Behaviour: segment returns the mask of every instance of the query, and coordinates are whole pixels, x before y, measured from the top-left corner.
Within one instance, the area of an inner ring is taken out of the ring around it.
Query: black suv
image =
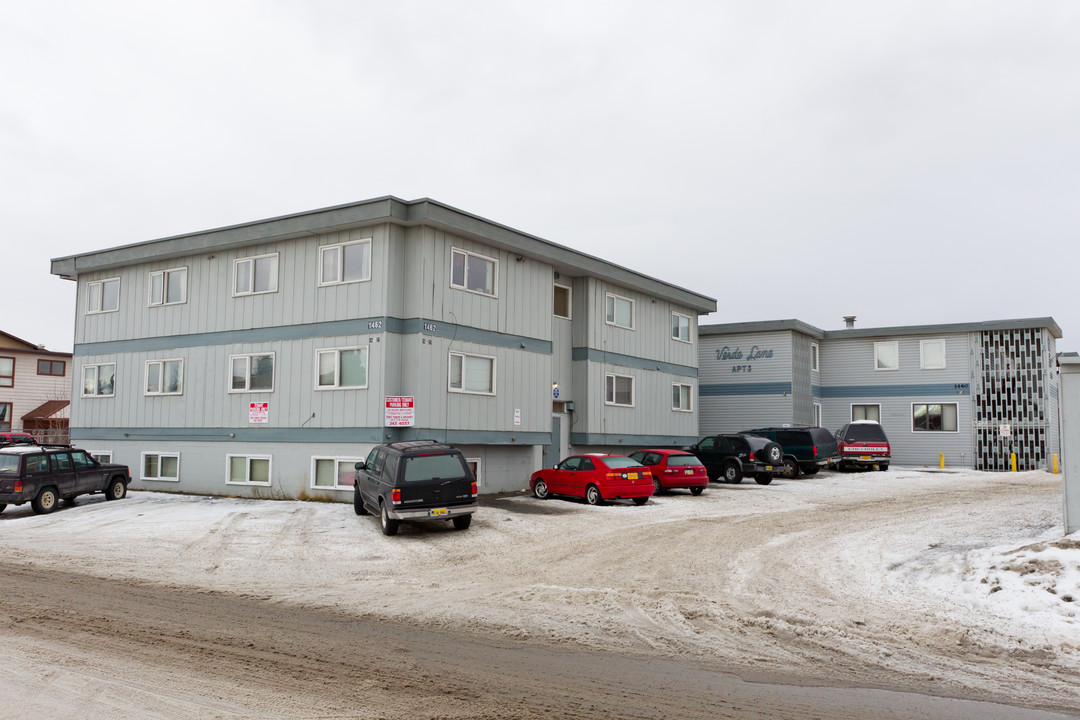
[[[800,472],[808,475],[814,475],[822,469],[828,469],[837,465],[840,459],[836,440],[832,433],[822,427],[798,426],[786,426],[782,427],[768,427],[742,431],[743,433],[761,436],[781,444],[783,452],[784,478],[797,478]]]
[[[762,437],[742,434],[708,436],[686,450],[699,458],[705,467],[710,481],[714,481],[722,477],[726,483],[740,483],[744,476],[752,476],[758,484],[768,485],[776,475],[782,474],[784,470],[781,447],[776,443]]]
[[[66,445],[49,445],[17,444],[0,448],[0,512],[9,504],[20,505],[29,501],[34,511],[40,514],[52,512],[60,498],[70,505],[78,495],[103,492],[107,500],[123,498],[130,480],[128,466],[99,463],[85,451]]]
[[[456,529],[463,530],[470,526],[473,513],[478,509],[476,480],[458,448],[431,440],[386,443],[373,448],[366,460],[355,463],[354,490],[354,509],[357,515],[375,513],[379,514],[382,531],[385,535],[396,535],[400,521],[452,520]]]

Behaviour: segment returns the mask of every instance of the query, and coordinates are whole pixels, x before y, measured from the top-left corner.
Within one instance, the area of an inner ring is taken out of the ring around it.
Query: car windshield
[[[404,482],[425,481],[435,479],[452,479],[468,477],[468,470],[460,456],[456,454],[436,454],[405,458]]]
[[[696,456],[690,455],[668,455],[667,466],[670,467],[680,467],[701,466],[701,461]]]
[[[610,468],[617,468],[640,467],[642,464],[628,457],[622,457],[613,456],[602,458],[602,462]]]
[[[844,438],[846,442],[887,442],[887,439],[880,425],[874,424],[853,424],[849,426]]]
[[[17,473],[19,465],[19,455],[0,454],[0,473]]]

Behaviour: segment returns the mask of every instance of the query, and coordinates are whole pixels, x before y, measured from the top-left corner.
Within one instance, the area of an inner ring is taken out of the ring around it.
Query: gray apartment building
[[[72,441],[97,454],[131,466],[136,488],[241,496],[348,499],[354,463],[380,441],[427,438],[452,442],[464,450],[485,493],[526,488],[530,472],[571,452],[687,444],[698,437],[698,316],[716,310],[716,300],[428,199],[409,201],[387,197],[54,259],[51,273],[78,282],[70,424]]]
[[[879,328],[856,328],[852,317],[844,330],[825,331],[797,320],[702,325],[699,331],[699,408],[701,432],[706,434],[785,424],[819,425],[834,431],[851,420],[878,420],[888,435],[896,465],[937,465],[943,453],[947,465],[1006,471],[1015,452],[1019,470],[1049,468],[1059,450],[1057,350],[1062,331],[1051,317],[980,322]]]

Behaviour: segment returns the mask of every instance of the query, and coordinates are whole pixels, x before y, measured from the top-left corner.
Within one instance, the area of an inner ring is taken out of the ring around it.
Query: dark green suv
[[[783,450],[784,478],[796,478],[801,473],[812,476],[822,469],[837,467],[840,457],[835,437],[827,430],[821,427],[799,426],[784,426],[760,428],[742,432],[765,437],[781,445]]]

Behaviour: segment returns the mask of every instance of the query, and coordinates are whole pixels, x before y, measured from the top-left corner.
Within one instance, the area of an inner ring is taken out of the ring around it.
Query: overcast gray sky
[[[425,196],[719,299],[719,310],[702,323],[796,318],[830,330],[855,313],[859,328],[1053,315],[1065,332],[1059,350],[1080,347],[1080,306],[1073,293],[1080,221],[1080,1],[587,2],[361,2],[203,2],[0,0],[0,214],[3,236],[3,330],[55,350],[72,349],[75,284],[49,275],[51,258],[391,194],[410,199]]]

